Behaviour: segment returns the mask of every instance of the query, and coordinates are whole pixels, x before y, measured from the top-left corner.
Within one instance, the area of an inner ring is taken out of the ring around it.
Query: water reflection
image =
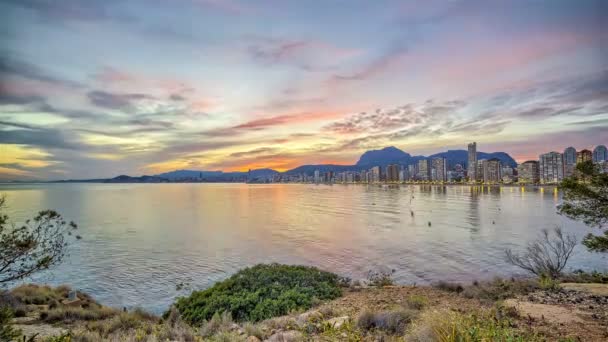
[[[71,249],[69,258],[57,269],[34,279],[55,284],[69,283],[78,289],[89,291],[105,303],[123,306],[142,305],[157,312],[164,310],[178,294],[174,284],[185,280],[197,288],[203,288],[245,266],[261,262],[276,262],[314,265],[355,278],[363,277],[370,268],[380,265],[396,269],[396,281],[403,283],[426,283],[440,279],[468,281],[517,271],[503,261],[504,249],[522,246],[544,229],[558,224],[581,237],[591,230],[555,214],[559,193],[550,188],[543,192],[532,188],[467,186],[399,185],[303,185],[287,184],[257,185],[235,184],[50,184],[46,185],[3,185],[0,191],[8,196],[11,216],[23,221],[35,210],[53,208],[79,223],[83,239]],[[605,257],[597,254],[592,255],[579,248],[572,261],[575,268],[592,269],[606,267]]]

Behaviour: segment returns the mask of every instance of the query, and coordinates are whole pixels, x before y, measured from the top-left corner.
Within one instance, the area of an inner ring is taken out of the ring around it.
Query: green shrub
[[[322,300],[329,300],[341,296],[340,277],[332,273],[326,272],[313,267],[273,264],[267,265],[261,264],[250,268],[243,269],[224,281],[217,283],[210,288],[202,291],[193,292],[189,297],[177,299],[176,307],[182,315],[185,321],[191,324],[198,324],[210,319],[217,313],[229,312],[236,321],[259,321],[273,317],[287,314],[292,311],[309,309],[317,299]]]
[[[407,300],[407,306],[412,309],[418,310],[422,310],[428,303],[428,301],[426,297],[417,295],[411,295]]]
[[[604,272],[604,273],[596,271],[590,273],[580,270],[578,270],[572,273],[563,275],[560,277],[560,281],[566,283],[597,283],[608,284],[608,272]]]
[[[13,313],[11,308],[7,307],[0,307],[0,341],[11,341],[21,335],[21,331],[14,328],[11,324],[11,320],[13,317]]]

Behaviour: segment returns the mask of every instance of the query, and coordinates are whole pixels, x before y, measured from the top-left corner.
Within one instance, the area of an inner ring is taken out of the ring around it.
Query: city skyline
[[[9,0],[0,3],[0,9],[6,26],[0,31],[4,44],[0,57],[0,180],[92,178],[124,174],[155,174],[180,169],[241,171],[267,167],[282,171],[306,164],[351,164],[365,151],[393,145],[418,156],[453,149],[465,149],[469,142],[476,141],[483,151],[507,151],[519,164],[551,151],[562,153],[567,146],[592,150],[608,135],[608,104],[607,25],[600,15],[607,5],[601,1],[515,1],[511,2],[431,1],[421,5],[414,2],[386,1],[382,7],[366,1],[325,2],[210,0],[99,2],[72,0],[50,2]]]

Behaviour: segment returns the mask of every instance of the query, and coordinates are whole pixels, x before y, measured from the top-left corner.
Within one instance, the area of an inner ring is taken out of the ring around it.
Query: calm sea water
[[[467,186],[391,186],[274,184],[268,185],[216,184],[23,184],[19,185],[0,185],[0,192],[8,197],[8,213],[15,222],[23,221],[36,211],[49,208],[60,211],[67,219],[77,221],[83,239],[71,245],[68,257],[63,264],[28,281],[64,284],[91,293],[104,304],[129,307],[138,306],[157,312],[165,310],[178,295],[184,295],[192,289],[202,289],[246,266],[264,262],[313,265],[353,278],[364,278],[368,270],[385,267],[396,270],[396,282],[424,284],[441,279],[466,282],[520,272],[504,262],[504,249],[521,248],[544,228],[552,228],[557,225],[580,237],[594,230],[555,214],[560,195],[552,190],[522,189],[514,187],[474,188]],[[587,252],[579,245],[571,263],[572,268],[607,270],[608,258]],[[175,290],[178,283],[190,285],[185,290]]]

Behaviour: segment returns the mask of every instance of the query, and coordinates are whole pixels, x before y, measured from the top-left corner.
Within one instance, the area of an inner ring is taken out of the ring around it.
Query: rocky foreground
[[[465,287],[456,284],[442,283],[432,287],[398,286],[349,287],[340,298],[318,305],[307,311],[269,319],[258,323],[234,322],[229,314],[217,315],[200,326],[193,327],[181,321],[178,313],[172,310],[162,319],[138,310],[125,312],[100,306],[82,292],[76,295],[81,302],[74,306],[67,300],[69,289],[29,286],[13,289],[11,298],[19,305],[23,305],[12,326],[21,329],[25,336],[36,336],[36,341],[45,341],[54,336],[52,341],[311,341],[453,341],[465,341],[606,341],[608,337],[608,284],[578,284],[566,283],[545,288],[541,287],[534,281],[498,280]]]

